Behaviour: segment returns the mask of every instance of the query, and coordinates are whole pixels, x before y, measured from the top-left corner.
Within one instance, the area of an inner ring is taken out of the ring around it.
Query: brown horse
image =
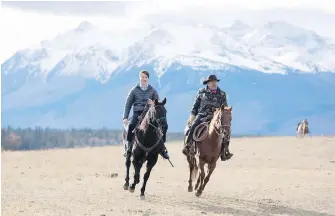
[[[199,197],[202,193],[212,174],[216,167],[216,164],[221,152],[222,139],[230,139],[230,131],[232,116],[232,107],[226,107],[223,105],[215,111],[213,117],[209,123],[205,122],[201,123],[198,127],[199,128],[207,127],[205,135],[200,138],[195,135],[195,145],[192,146],[191,151],[187,158],[189,165],[190,171],[188,191],[191,192],[193,191],[193,187],[192,183],[198,174],[197,182],[195,186],[195,190],[197,190],[195,195]],[[207,176],[206,174],[204,166],[208,164]],[[201,129],[196,129],[194,134],[198,134],[196,133]],[[227,140],[222,143],[227,143]],[[201,170],[198,172],[199,168]]]

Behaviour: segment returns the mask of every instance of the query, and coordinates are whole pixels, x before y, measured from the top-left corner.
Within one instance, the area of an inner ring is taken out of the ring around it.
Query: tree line
[[[105,128],[97,129],[83,128],[85,129],[66,129],[44,128],[40,127],[30,128],[13,128],[9,126],[9,127],[1,129],[1,146],[2,150],[36,150],[41,149],[64,148],[70,148],[92,146],[102,146],[122,144],[122,130],[113,130]],[[183,133],[168,133],[167,141],[183,139]]]

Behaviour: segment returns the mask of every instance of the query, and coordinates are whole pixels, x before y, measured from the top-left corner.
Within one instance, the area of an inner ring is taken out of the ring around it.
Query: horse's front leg
[[[133,193],[135,191],[136,183],[137,185],[140,181],[140,171],[143,164],[143,160],[142,162],[139,158],[133,157],[132,163],[134,168],[134,177],[133,182],[130,187],[129,190],[129,191]]]
[[[202,191],[206,188],[205,187],[209,180],[212,174],[216,167],[216,161],[211,163],[208,165],[208,172],[205,178],[204,177],[204,182],[201,188],[201,192]]]
[[[129,188],[129,174],[131,163],[131,152],[128,152],[126,158],[126,163],[125,161],[126,168],[126,172],[125,183],[123,187],[124,187],[124,190],[128,190]]]
[[[195,195],[199,197],[200,195],[201,197],[203,185],[204,184],[204,180],[206,173],[205,175],[205,170],[204,165],[205,167],[205,161],[199,157],[199,162],[200,174],[198,178],[198,182],[197,183],[196,188],[198,188],[196,193]],[[199,189],[197,186],[199,185],[199,184],[200,183]]]
[[[143,180],[143,184],[141,189],[141,193],[140,195],[141,199],[144,199],[145,197],[145,191],[147,182],[150,176],[150,174],[153,168],[156,164],[158,159],[158,154],[155,154],[157,155],[151,157],[147,159],[146,172],[144,175]]]
[[[195,160],[194,156],[187,156],[187,160],[189,164],[189,181],[188,192],[192,192],[193,190],[193,184],[192,186],[193,181],[195,178],[197,174],[197,170],[196,168],[197,164],[195,164],[196,162],[196,158]]]

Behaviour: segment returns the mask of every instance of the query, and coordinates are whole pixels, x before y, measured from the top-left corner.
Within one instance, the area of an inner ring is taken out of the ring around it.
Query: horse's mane
[[[220,109],[216,109],[213,115],[213,117],[211,121],[210,120],[210,125],[214,127],[215,122],[218,121],[218,116],[220,112]]]
[[[213,116],[213,117],[210,123],[211,126],[214,126],[215,122],[219,121],[220,117],[219,119],[218,117],[221,112],[222,115],[223,110],[222,110],[219,108],[217,108],[214,113]],[[228,106],[226,106],[225,105],[224,110],[229,110],[232,108]]]
[[[154,118],[156,112],[155,107],[156,106],[150,106],[147,112],[143,118],[139,126],[139,130],[143,131],[143,133],[144,131],[145,133],[148,128],[150,123],[150,120]]]

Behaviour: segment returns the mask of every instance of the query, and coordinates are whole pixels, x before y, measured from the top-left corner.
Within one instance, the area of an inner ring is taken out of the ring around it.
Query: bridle
[[[135,140],[139,147],[146,152],[146,154],[145,158],[147,157],[149,153],[159,145],[162,138],[163,138],[162,127],[161,121],[167,118],[165,116],[158,119],[155,118],[153,119],[156,124],[157,122],[157,126],[150,122],[149,120],[149,125],[151,125],[154,129],[159,138],[158,139],[154,145],[148,148],[146,147],[139,141],[137,136],[135,132]],[[160,105],[155,105],[154,108],[155,108],[159,106],[164,106],[159,104]],[[143,119],[142,120],[143,122]]]
[[[153,119],[154,123],[157,123],[157,126],[155,125],[150,121],[149,124],[150,125],[155,128],[156,131],[160,132],[162,130],[160,130],[162,127],[162,120],[166,120],[166,116],[164,116],[158,119],[155,118]],[[154,108],[161,106],[164,106],[162,105],[158,104],[160,105],[155,105]]]
[[[214,127],[215,132],[219,135],[219,137],[225,138],[224,137],[226,136],[227,132],[227,130],[230,130],[231,125],[229,120],[229,124],[223,124],[222,122],[222,118],[223,112],[231,112],[228,110],[223,110],[221,111],[220,111],[217,122],[220,124],[220,128],[218,129],[215,124]]]

